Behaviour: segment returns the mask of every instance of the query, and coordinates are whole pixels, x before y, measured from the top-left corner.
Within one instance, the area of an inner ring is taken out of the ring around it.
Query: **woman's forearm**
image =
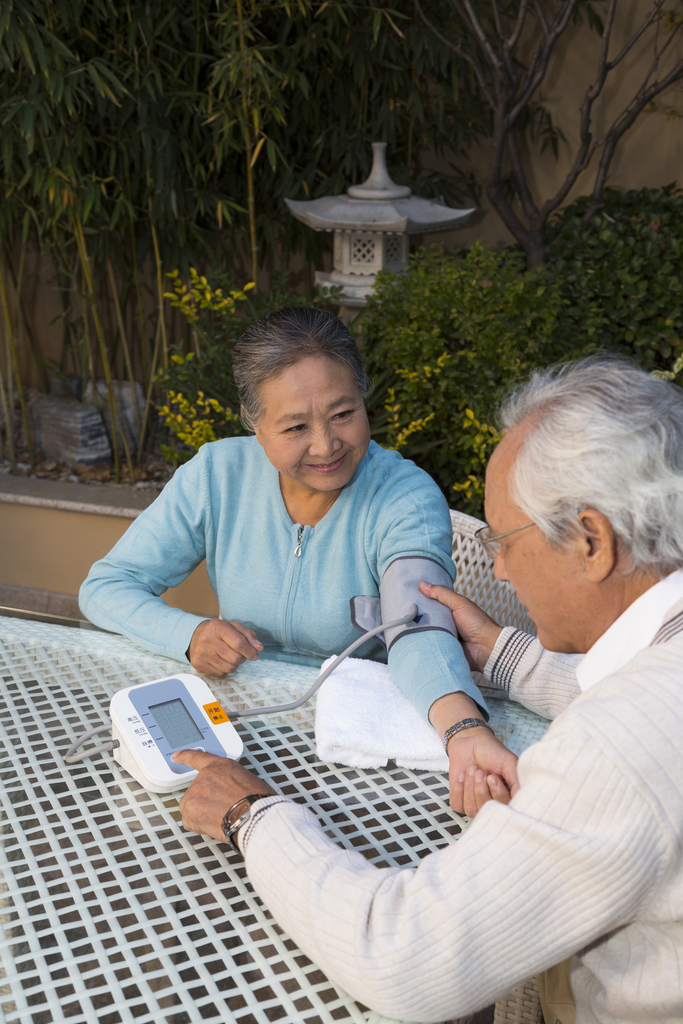
[[[389,653],[388,663],[392,679],[428,722],[430,709],[437,700],[451,693],[464,693],[485,713],[487,705],[474,681],[460,644],[451,634],[441,630],[431,630],[402,636],[393,644]]]

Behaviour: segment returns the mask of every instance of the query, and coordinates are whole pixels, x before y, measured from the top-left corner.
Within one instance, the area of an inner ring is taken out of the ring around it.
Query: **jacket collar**
[[[683,570],[678,569],[650,588],[632,603],[595,643],[577,666],[576,673],[580,687],[585,691],[606,677],[617,672],[642,650],[652,644],[662,642],[683,628]]]

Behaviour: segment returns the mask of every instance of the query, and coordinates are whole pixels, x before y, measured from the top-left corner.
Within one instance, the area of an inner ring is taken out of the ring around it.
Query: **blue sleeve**
[[[380,579],[392,561],[401,556],[419,555],[439,561],[454,580],[456,571],[451,557],[452,545],[452,527],[447,503],[433,480],[423,471],[414,469],[415,478],[408,489],[403,488],[391,501],[383,502],[376,524],[376,534],[380,539],[377,554],[377,563]],[[487,720],[488,713],[484,699],[474,681],[459,640],[447,632],[433,630],[402,636],[392,644],[388,657],[388,666],[394,682],[427,720],[430,707],[439,698],[454,692],[464,692],[477,704]]]
[[[185,654],[196,626],[206,618],[169,607],[160,597],[167,589],[181,583],[206,556],[207,521],[211,515],[209,480],[201,453],[178,470],[154,503],[137,518],[107,556],[94,564],[80,589],[79,602],[83,614],[94,624],[125,636],[153,653],[186,662]]]

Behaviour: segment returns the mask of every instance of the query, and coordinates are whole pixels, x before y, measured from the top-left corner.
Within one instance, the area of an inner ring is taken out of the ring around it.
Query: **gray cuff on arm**
[[[440,630],[449,633],[457,639],[457,633],[451,611],[437,601],[422,594],[419,588],[419,583],[422,579],[434,585],[442,585],[452,590],[453,582],[449,574],[439,562],[426,556],[401,556],[393,561],[386,570],[380,583],[380,597],[358,596],[351,599],[351,622],[361,633],[375,628],[383,622],[389,622],[408,614],[412,603],[417,606],[418,612],[414,621],[387,630],[375,637],[388,651],[400,637],[426,631]]]
[[[403,556],[394,560],[387,568],[380,583],[380,601],[383,621],[391,621],[408,613],[411,604],[417,604],[418,614],[414,621],[385,631],[384,636],[388,652],[397,640],[403,636],[426,631],[441,630],[457,637],[452,611],[434,599],[425,596],[419,589],[420,580],[453,589],[453,582],[449,574],[441,564],[435,560],[424,556]]]

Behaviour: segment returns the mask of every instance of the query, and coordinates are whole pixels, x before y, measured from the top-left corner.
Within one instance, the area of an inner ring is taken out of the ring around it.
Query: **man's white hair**
[[[499,410],[502,424],[508,431],[529,416],[531,428],[517,456],[510,480],[513,500],[525,511],[554,545],[563,546],[579,529],[577,512],[590,507],[605,514],[630,562],[629,572],[654,571],[661,576],[683,565],[683,392],[678,386],[648,374],[631,363],[615,358],[595,357],[537,372],[528,383],[512,391]]]

